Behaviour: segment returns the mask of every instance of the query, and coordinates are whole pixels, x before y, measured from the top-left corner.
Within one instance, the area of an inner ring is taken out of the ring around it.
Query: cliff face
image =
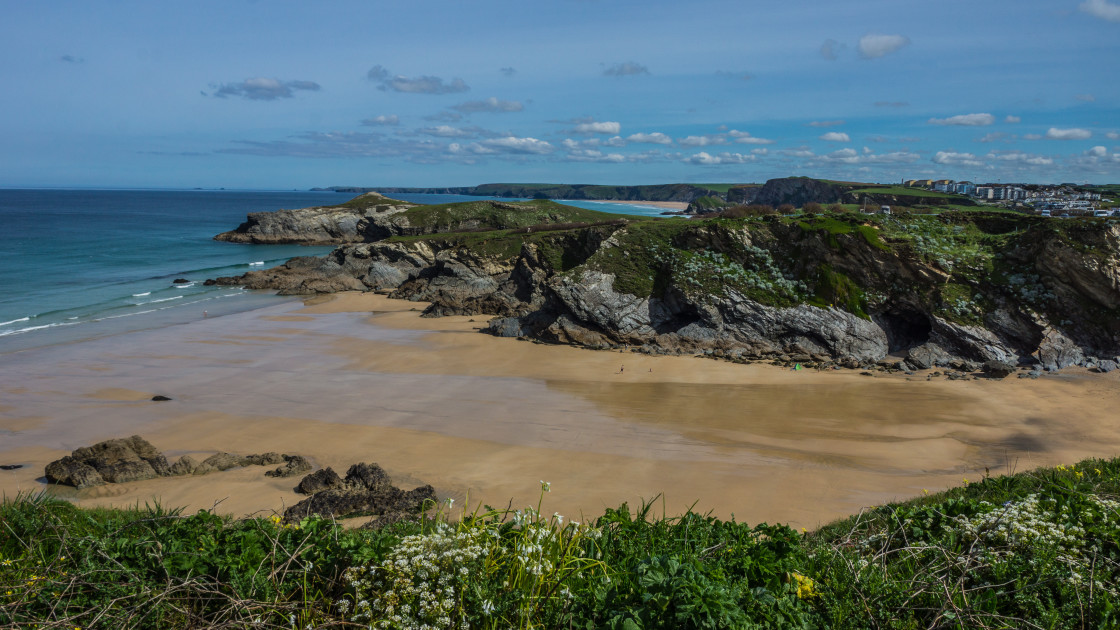
[[[1076,364],[1114,370],[1120,348],[1120,225],[1097,222],[1050,222],[1004,215],[950,213],[936,216],[870,219],[845,215],[705,221],[666,220],[492,237],[453,235],[342,246],[323,259],[296,259],[283,266],[217,282],[303,293],[358,289],[386,289],[394,297],[432,302],[425,315],[496,313],[487,330],[493,334],[599,347],[624,344],[661,352],[702,352],[741,357],[787,356],[795,360],[834,360],[853,367],[893,356],[914,368],[953,365],[972,368],[991,360],[1059,368]]]

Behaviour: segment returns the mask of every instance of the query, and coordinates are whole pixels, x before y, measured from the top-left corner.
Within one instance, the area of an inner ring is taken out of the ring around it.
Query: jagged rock
[[[242,457],[226,452],[219,452],[203,460],[197,470],[208,472],[215,470],[220,471],[224,471],[233,468],[243,466]]]
[[[177,476],[182,475],[193,475],[199,466],[199,464],[195,459],[188,455],[184,455],[175,463],[170,466],[169,474]]]
[[[302,494],[311,495],[324,490],[341,488],[346,485],[344,482],[332,468],[328,467],[314,472],[304,477],[296,487],[295,491]]]
[[[271,212],[250,213],[246,221],[234,230],[217,235],[215,240],[245,243],[322,245],[361,242],[370,240],[370,236],[386,232],[381,238],[389,235],[388,219],[416,205],[387,198],[374,191],[361,196],[342,206],[317,207]]]
[[[356,489],[362,489],[376,492],[392,486],[391,476],[377,464],[358,463],[351,466],[346,473],[345,482],[347,486]]]
[[[983,372],[990,378],[1001,379],[1005,378],[1016,372],[1017,368],[1013,365],[1004,362],[991,360],[985,363],[982,368]]]
[[[265,475],[271,477],[281,477],[281,478],[293,476],[311,470],[312,466],[304,457],[297,455],[284,455],[285,464],[271,471],[266,472]]]
[[[48,482],[69,485],[79,488],[99,485],[147,479],[169,474],[170,468],[165,457],[153,446],[140,436],[133,436],[128,438],[103,441],[92,446],[76,449],[72,454],[46,465],[45,472]]]
[[[151,398],[152,401],[170,401],[173,400],[169,397],[162,395],[156,395]]]
[[[1096,369],[1101,372],[1106,373],[1116,370],[1120,365],[1117,361],[1113,360],[1099,360],[1096,365]]]

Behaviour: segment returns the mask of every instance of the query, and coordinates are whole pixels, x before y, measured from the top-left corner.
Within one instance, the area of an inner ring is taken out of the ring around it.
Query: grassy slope
[[[750,525],[692,513],[679,517],[657,516],[654,503],[608,510],[590,527],[539,515],[541,510],[475,512],[446,528],[442,514],[424,523],[402,523],[381,531],[348,530],[314,517],[292,527],[267,519],[231,520],[203,512],[189,516],[159,508],[83,509],[41,496],[6,499],[0,506],[0,625],[5,627],[110,628],[244,627],[254,621],[263,628],[342,627],[348,614],[335,602],[396,602],[395,614],[415,615],[419,592],[455,589],[447,620],[496,629],[530,623],[542,627],[657,628],[1049,628],[1115,628],[1120,619],[1120,459],[1083,461],[1073,466],[962,481],[963,486],[869,509],[815,531],[798,533],[783,525]],[[372,572],[361,567],[382,566],[406,545],[432,566]]]

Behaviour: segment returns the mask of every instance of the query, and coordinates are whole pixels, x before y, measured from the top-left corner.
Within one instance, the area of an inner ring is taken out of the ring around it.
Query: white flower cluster
[[[1055,500],[1033,494],[1018,502],[1009,502],[986,513],[970,518],[960,518],[964,530],[978,535],[987,544],[1023,549],[1040,546],[1053,547],[1066,552],[1075,553],[1084,545],[1083,513],[1074,514],[1068,507],[1060,507]],[[1090,495],[1086,498],[1101,518],[1116,521],[1120,527],[1120,506],[1116,502]]]
[[[452,533],[450,526],[443,525],[434,533],[405,537],[379,566],[350,568],[345,576],[357,595],[351,620],[370,624],[368,628],[434,630],[468,626],[462,614],[462,586],[471,574],[480,570],[487,550],[479,541],[479,530]],[[350,608],[347,601],[339,604],[344,613]]]

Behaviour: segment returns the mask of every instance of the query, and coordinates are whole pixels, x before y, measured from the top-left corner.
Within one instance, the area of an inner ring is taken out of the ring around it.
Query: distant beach
[[[685,202],[655,201],[637,201],[615,200],[593,200],[598,203],[621,204],[632,206],[645,206],[671,210],[683,210],[687,209],[689,204]],[[556,200],[560,203],[565,203],[565,200]]]
[[[478,334],[486,317],[419,318],[423,305],[369,294],[343,294],[203,319],[182,325],[5,354],[0,367],[0,464],[23,464],[23,468],[0,472],[0,489],[6,496],[43,490],[43,466],[77,447],[139,433],[174,459],[184,454],[284,452],[301,454],[341,472],[358,461],[379,462],[405,487],[431,482],[441,496],[502,506],[535,504],[541,479],[553,483],[545,507],[573,517],[595,517],[605,508],[662,496],[669,514],[694,509],[744,521],[786,522],[809,528],[870,506],[994,474],[1115,454],[1120,449],[1117,374],[1091,375],[1075,369],[1037,380],[959,381],[837,372],[791,371],[767,365],[740,365],[693,357],[665,357],[544,345]],[[278,511],[302,498],[291,490],[297,480],[268,479],[257,466],[198,477],[162,479],[62,492],[83,505],[130,505],[158,500],[167,507],[212,508],[234,515]],[[151,402],[156,394],[172,397],[169,402]]]

